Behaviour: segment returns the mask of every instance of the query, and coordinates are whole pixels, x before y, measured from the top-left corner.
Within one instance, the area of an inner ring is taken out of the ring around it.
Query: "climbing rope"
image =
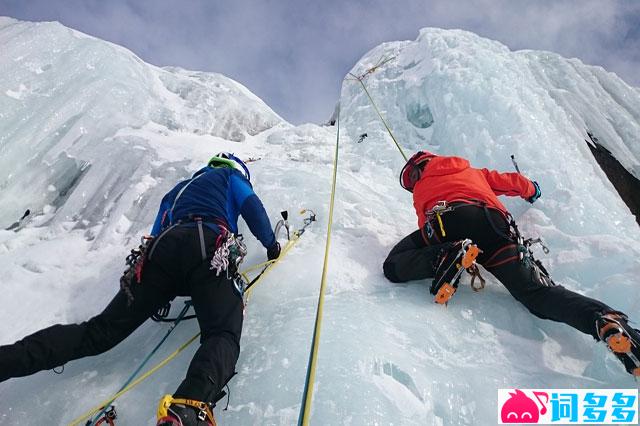
[[[244,290],[245,298],[245,302],[248,300],[256,284],[257,284],[267,275],[271,268],[281,261],[295,245],[306,230],[307,227],[316,221],[316,213],[309,209],[301,209],[300,214],[310,213],[309,217],[304,219],[304,225],[299,229],[293,232],[291,239],[287,241],[284,247],[282,248],[280,256],[276,259],[270,260],[253,266],[240,273],[248,284]],[[262,270],[257,276],[250,280],[247,273],[263,268]]]
[[[364,83],[364,79],[373,73],[382,66],[387,63],[394,59],[394,57],[383,59],[381,58],[376,65],[370,68],[362,74],[358,76],[351,73],[348,74],[353,78],[347,80],[355,81],[359,82],[363,90],[367,96],[369,100],[393,141],[403,157],[405,161],[408,161],[408,157],[407,157],[397,141],[390,128],[386,121],[382,115],[376,104],[366,87]]]
[[[200,336],[200,332],[191,338],[170,355],[141,376],[132,382],[121,390],[76,419],[71,422],[68,426],[77,426],[85,420],[88,419],[100,411],[104,407],[113,402],[121,396],[129,391],[141,383],[157,371],[163,367],[180,353],[185,350],[188,346]]]
[[[192,303],[190,300],[185,302],[185,305],[178,316],[165,335],[149,354],[145,358],[135,371],[130,376],[121,387],[118,391],[119,392],[126,388],[143,368],[150,359],[158,350],[177,326],[184,318],[188,310],[191,307]],[[93,416],[93,419],[89,420],[86,425],[92,426],[108,411],[110,404],[114,401],[112,400],[106,403],[96,416]]]
[[[333,166],[333,177],[330,201],[330,205],[327,229],[327,235],[320,290],[316,314],[314,331],[312,339],[312,345],[310,353],[301,408],[299,418],[298,425],[308,425],[310,419],[317,362],[317,358],[321,328],[323,316],[324,298],[326,286],[326,282],[331,235],[335,197],[337,177],[337,171],[339,147],[340,127],[340,114],[338,114],[336,143]]]

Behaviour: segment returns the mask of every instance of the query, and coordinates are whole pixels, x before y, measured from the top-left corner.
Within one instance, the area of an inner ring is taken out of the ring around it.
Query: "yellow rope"
[[[276,259],[272,260],[269,260],[252,266],[248,268],[241,272],[240,273],[241,275],[245,275],[249,272],[259,269],[270,264],[274,263],[278,260]]]
[[[319,341],[323,316],[324,297],[326,286],[326,278],[327,274],[334,206],[336,187],[339,146],[340,124],[340,115],[338,115],[336,144],[333,167],[333,178],[330,201],[330,206],[327,230],[327,238],[326,242],[323,269],[314,330],[305,386],[299,420],[299,425],[308,426],[310,418],[317,361],[317,357],[319,346]]]
[[[363,82],[360,78],[358,80],[362,87],[364,91],[367,95],[371,103],[378,115],[385,127],[392,139],[398,149],[403,157],[405,161],[408,161],[408,157],[407,157],[394,136],[390,128],[377,107],[374,101]]]
[[[71,422],[68,426],[76,426],[85,420],[96,414],[106,405],[111,403],[125,393],[132,389],[164,366],[192,343],[201,333],[198,333],[191,338],[166,358],[126,387],[121,391],[106,399],[86,413]]]
[[[245,292],[246,298],[248,299],[255,287],[270,271],[273,267],[280,262],[297,242],[300,236],[299,235],[295,236],[294,234],[294,238],[288,241],[282,250],[280,256],[276,259],[262,263],[267,266],[267,268],[257,281],[249,288]],[[244,277],[249,270],[254,270],[258,268],[252,267],[247,270],[241,273]]]
[[[369,100],[393,141],[403,157],[405,161],[408,161],[408,157],[407,157],[397,141],[390,128],[386,121],[379,110],[375,102],[366,87],[363,81],[366,77],[376,71],[376,70],[395,58],[391,57],[386,59],[381,58],[376,65],[369,69],[359,76],[349,73],[353,80],[358,81],[361,85]]]

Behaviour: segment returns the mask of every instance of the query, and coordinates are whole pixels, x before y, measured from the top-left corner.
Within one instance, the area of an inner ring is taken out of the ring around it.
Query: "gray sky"
[[[308,1],[303,0],[0,0],[0,14],[24,20],[39,21],[57,20],[67,26],[126,47],[148,62],[157,65],[173,65],[195,70],[219,72],[245,85],[287,120],[295,124],[306,122],[326,122],[338,98],[342,78],[366,51],[385,41],[415,39],[421,27],[460,28],[500,41],[513,49],[540,49],[554,51],[568,57],[577,57],[589,64],[600,65],[616,73],[631,85],[640,86],[640,1],[631,0],[341,0]]]

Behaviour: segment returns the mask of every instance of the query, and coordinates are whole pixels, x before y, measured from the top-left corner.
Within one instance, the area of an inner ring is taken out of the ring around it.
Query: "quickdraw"
[[[437,202],[432,208],[431,210],[427,212],[427,221],[436,216],[441,233],[442,237],[446,237],[446,234],[441,216],[445,213],[454,210],[454,207],[447,203],[448,202],[443,200]]]
[[[221,228],[222,231],[218,238],[217,248],[211,260],[210,270],[215,270],[218,277],[221,272],[225,271],[228,278],[235,278],[240,265],[247,253],[246,245],[244,244],[242,235],[236,235],[225,228]]]
[[[115,426],[115,421],[117,418],[117,414],[115,408],[116,407],[112,405],[98,420],[95,424],[95,426],[99,426],[105,424],[111,426]]]
[[[142,279],[142,273],[146,257],[146,253],[155,238],[148,236],[143,236],[141,239],[141,244],[135,249],[131,249],[130,254],[126,257],[125,262],[128,267],[123,273],[120,279],[120,289],[126,294],[128,306],[132,305],[134,298],[131,288],[134,280],[138,283],[140,283]]]
[[[484,289],[486,284],[486,280],[481,276],[478,266],[474,263],[471,267],[467,269],[467,272],[471,274],[471,279],[470,286],[474,292],[478,292]],[[480,279],[479,280],[480,284],[476,286],[475,283],[476,278]]]

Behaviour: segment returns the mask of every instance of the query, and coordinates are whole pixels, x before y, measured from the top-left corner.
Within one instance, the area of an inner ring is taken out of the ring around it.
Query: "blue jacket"
[[[215,231],[219,232],[218,224],[222,222],[233,234],[238,232],[237,220],[240,214],[248,225],[250,230],[262,244],[266,248],[273,246],[276,241],[269,219],[260,200],[254,192],[249,182],[239,171],[229,168],[220,168],[205,167],[194,174],[192,178],[179,183],[163,197],[158,214],[151,231],[151,236],[157,236],[164,229],[180,220],[187,220],[191,217],[202,217],[205,224]]]

